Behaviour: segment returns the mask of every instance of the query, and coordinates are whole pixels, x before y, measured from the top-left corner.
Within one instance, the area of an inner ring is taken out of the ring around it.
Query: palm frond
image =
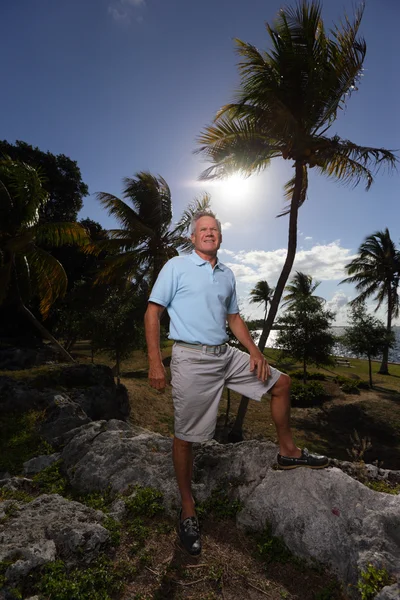
[[[129,198],[135,208],[138,215],[142,222],[152,229],[158,232],[165,232],[168,228],[172,219],[172,209],[170,188],[164,178],[160,176],[156,177],[149,172],[139,172],[132,178],[124,177],[124,190],[123,194],[124,198]]]
[[[286,209],[276,216],[280,217],[284,216],[290,213],[291,208],[291,204],[293,197],[295,189],[296,180],[296,176],[294,176],[284,185],[284,198],[288,205]],[[300,195],[299,207],[303,205],[307,197],[308,183],[308,173],[307,166],[303,164],[302,168],[303,172],[302,181],[302,185]]]
[[[103,206],[108,210],[108,214],[116,218],[123,228],[133,232],[137,232],[137,234],[144,237],[152,234],[151,228],[146,225],[136,212],[123,201],[114,195],[103,192],[97,192],[96,197]]]
[[[39,309],[44,319],[46,318],[52,305],[56,299],[64,296],[67,290],[67,277],[64,269],[60,262],[47,252],[37,247],[35,247],[25,253],[26,260],[29,266],[31,280],[33,292],[37,295],[40,301]]]
[[[46,223],[33,227],[31,230],[35,237],[36,243],[46,245],[52,247],[57,247],[68,244],[82,246],[88,245],[90,241],[90,237],[86,229],[78,223],[74,222],[69,223],[65,222],[59,223]]]

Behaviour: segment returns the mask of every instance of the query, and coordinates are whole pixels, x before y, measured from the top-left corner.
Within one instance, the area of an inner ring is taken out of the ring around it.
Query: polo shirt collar
[[[203,259],[193,250],[189,257],[196,265],[201,266],[208,262],[204,259]],[[222,272],[224,269],[224,265],[219,260],[217,256],[217,261],[215,267],[219,268]]]

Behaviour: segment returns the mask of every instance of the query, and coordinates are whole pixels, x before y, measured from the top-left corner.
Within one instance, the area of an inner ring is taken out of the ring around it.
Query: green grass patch
[[[384,481],[368,481],[364,483],[366,486],[375,491],[380,492],[396,495],[400,493],[400,484],[396,485],[390,485],[388,482]]]
[[[268,564],[276,562],[283,564],[290,562],[295,562],[295,558],[281,538],[272,535],[272,528],[270,523],[266,523],[265,529],[260,534],[256,536],[257,548],[257,555],[263,562]]]
[[[162,493],[153,488],[147,487],[135,486],[133,489],[132,497],[124,498],[125,505],[131,517],[132,516],[140,516],[153,517],[153,516],[164,512],[163,499]],[[132,489],[128,491],[132,493]]]
[[[0,501],[10,500],[14,500],[14,501],[26,503],[31,502],[34,498],[33,496],[22,490],[11,490],[1,486],[0,491]]]
[[[37,485],[41,493],[50,494],[58,494],[66,497],[68,485],[67,479],[63,475],[61,471],[63,461],[59,460],[35,475],[33,478],[33,482]]]
[[[238,512],[243,508],[243,504],[238,500],[229,498],[229,497],[225,489],[221,488],[215,489],[207,500],[201,503],[196,506],[196,511],[200,519],[203,519],[207,516],[211,515],[220,520],[235,518]]]
[[[45,418],[45,411],[33,410],[23,414],[19,414],[15,413],[4,415],[0,418],[0,471],[7,471],[12,475],[16,475],[20,474],[23,468],[23,463],[36,456],[52,454],[55,450],[38,434],[38,426]]]

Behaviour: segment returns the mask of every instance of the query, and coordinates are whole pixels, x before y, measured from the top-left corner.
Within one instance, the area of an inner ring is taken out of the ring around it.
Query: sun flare
[[[221,181],[220,184],[221,190],[225,194],[229,195],[232,197],[242,197],[248,194],[252,189],[252,183],[250,178],[245,178],[238,174],[234,174],[228,178]]]

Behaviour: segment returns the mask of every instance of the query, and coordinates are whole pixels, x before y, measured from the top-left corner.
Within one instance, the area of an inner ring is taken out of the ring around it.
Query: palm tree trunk
[[[29,310],[24,304],[22,301],[22,299],[19,307],[21,311],[33,324],[40,332],[44,338],[48,339],[55,347],[61,356],[68,362],[76,363],[76,362],[72,357],[61,345],[50,333],[36,318]]]
[[[370,388],[374,387],[373,386],[372,377],[372,370],[371,357],[368,353],[369,369],[369,380]]]
[[[392,314],[392,290],[389,282],[388,289],[388,298],[387,321],[387,326],[388,342],[386,346],[383,351],[382,360],[380,368],[378,373],[381,374],[389,375],[388,365],[389,343],[389,337],[391,332]]]
[[[289,223],[288,248],[285,262],[276,287],[270,306],[267,318],[257,347],[263,352],[278,310],[279,304],[293,265],[296,254],[297,246],[297,230],[298,212],[303,184],[303,165],[300,161],[296,161],[295,168],[295,185],[292,196]],[[243,440],[243,424],[247,411],[249,398],[242,396],[235,422],[229,436],[229,441],[235,442]]]

